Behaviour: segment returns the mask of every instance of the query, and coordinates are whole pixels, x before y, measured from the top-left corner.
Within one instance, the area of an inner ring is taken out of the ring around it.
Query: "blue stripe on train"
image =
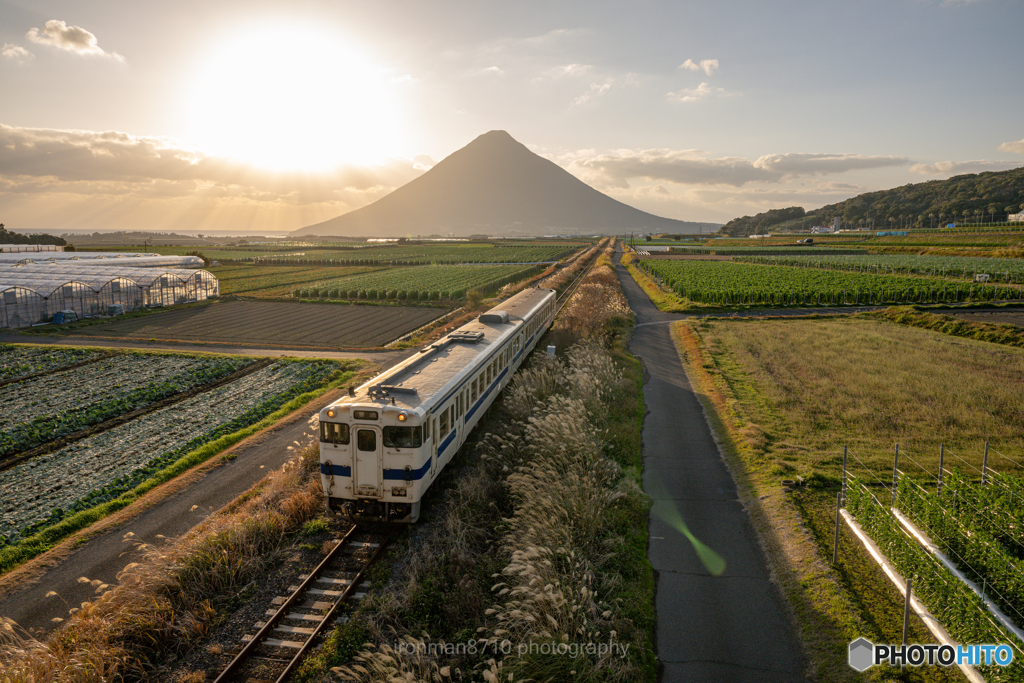
[[[383,469],[383,475],[384,480],[405,480],[407,479],[418,480],[424,477],[430,469],[431,459],[428,458],[427,462],[421,467],[408,473],[403,469]],[[347,466],[335,465],[328,465],[325,463],[321,463],[320,470],[321,474],[347,477],[351,477],[351,468]]]

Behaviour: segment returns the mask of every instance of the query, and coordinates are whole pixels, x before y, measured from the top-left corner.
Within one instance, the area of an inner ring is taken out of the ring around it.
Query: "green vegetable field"
[[[824,252],[812,256],[772,255],[750,256],[733,259],[739,262],[807,268],[895,275],[920,275],[972,281],[976,274],[989,274],[991,282],[1006,283],[1024,283],[1024,260],[1011,258],[964,257],[905,254],[859,255],[834,255]]]
[[[469,290],[478,290],[484,293],[490,293],[507,284],[518,281],[539,270],[537,266],[497,266],[418,266],[395,268],[342,278],[323,281],[295,289],[293,295],[302,298],[323,298],[357,300],[398,300],[421,301],[452,300],[462,299]]]
[[[641,260],[640,266],[678,294],[692,301],[720,305],[816,306],[855,305],[881,305],[893,303],[936,303],[996,300],[1019,297],[1019,291],[1008,286],[956,283],[943,279],[789,267],[785,266],[729,262]]]

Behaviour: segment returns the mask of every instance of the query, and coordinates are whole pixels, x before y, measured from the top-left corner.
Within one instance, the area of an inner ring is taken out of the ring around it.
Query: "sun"
[[[270,26],[244,31],[221,45],[202,61],[192,89],[189,133],[190,141],[205,153],[243,161],[272,171],[321,171],[345,165],[370,163],[398,154],[401,124],[391,80],[384,70],[369,63],[350,42],[312,26]]]

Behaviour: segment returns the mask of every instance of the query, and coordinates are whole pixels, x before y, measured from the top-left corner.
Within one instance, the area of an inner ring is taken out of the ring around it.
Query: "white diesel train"
[[[416,522],[423,496],[466,439],[471,430],[551,324],[555,314],[555,291],[547,289],[526,289],[393,368],[376,377],[320,411],[320,472],[328,507],[355,521]]]

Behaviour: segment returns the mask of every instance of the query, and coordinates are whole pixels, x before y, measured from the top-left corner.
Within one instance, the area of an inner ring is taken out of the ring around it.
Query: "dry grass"
[[[217,606],[253,583],[274,559],[287,534],[319,514],[323,506],[318,477],[313,472],[319,457],[315,445],[255,486],[252,495],[245,496],[221,514],[215,515],[178,541],[164,545],[141,545],[143,559],[127,566],[118,577],[118,584],[106,587],[96,599],[77,608],[47,642],[38,641],[6,620],[0,630],[0,657],[5,683],[96,682],[145,679],[169,655],[183,652],[207,631],[217,615]]]
[[[840,474],[836,459],[845,444],[863,461],[881,473],[891,470],[894,443],[922,465],[936,471],[940,444],[979,468],[987,439],[995,450],[1024,461],[1024,407],[1018,387],[1024,372],[1024,350],[959,338],[868,318],[829,318],[795,320],[772,319],[741,322],[709,321],[696,326],[713,363],[739,402],[738,411],[754,451],[775,462],[780,475],[821,473],[834,478]],[[989,464],[1001,469],[1010,467],[1008,461],[997,462],[993,451]]]

